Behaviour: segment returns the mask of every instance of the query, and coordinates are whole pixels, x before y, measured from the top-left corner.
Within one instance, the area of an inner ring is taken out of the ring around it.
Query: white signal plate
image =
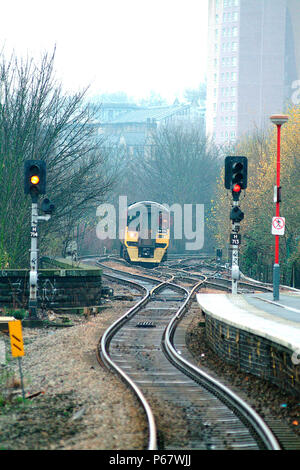
[[[284,235],[285,227],[285,218],[283,217],[273,217],[272,220],[272,234],[275,235]]]

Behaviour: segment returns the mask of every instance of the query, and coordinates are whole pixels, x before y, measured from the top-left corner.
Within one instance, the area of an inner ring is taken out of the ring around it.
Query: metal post
[[[281,126],[288,121],[289,116],[285,115],[274,115],[270,117],[273,124],[277,125],[277,163],[276,168],[277,172],[276,181],[277,190],[276,199],[276,217],[280,217],[280,203],[278,195],[279,195],[280,181],[280,158],[281,130]],[[279,235],[275,235],[275,256],[273,268],[273,300],[279,300],[280,275],[279,254]]]
[[[29,288],[29,313],[31,318],[37,318],[37,285],[38,253],[37,243],[38,235],[38,206],[37,202],[32,202],[31,230],[31,238],[30,261],[30,265]]]
[[[273,271],[273,299],[274,301],[279,300],[279,296],[280,278],[280,265],[275,263],[274,262]]]
[[[22,393],[23,401],[25,400],[25,396],[24,385],[22,369],[21,362],[21,357],[18,357],[19,372],[20,374],[21,381]]]
[[[235,277],[234,274],[234,270],[235,272],[236,268],[239,268],[239,259],[238,246],[233,246],[232,249],[232,294],[237,294],[238,281]]]
[[[273,269],[273,300],[279,300],[280,273],[279,256],[279,235],[275,235],[275,259]],[[277,187],[277,195],[278,193],[278,189],[280,186],[280,148],[281,128],[281,124],[277,124],[277,179],[276,183]],[[277,197],[276,206],[276,217],[280,217],[280,203]]]
[[[235,244],[231,244],[232,250],[232,271],[231,269],[232,275],[232,294],[237,294],[238,284],[238,279],[240,278],[239,265],[239,245]],[[232,226],[232,235],[236,235],[239,231],[240,227],[238,223],[233,223]],[[234,201],[234,203],[233,204],[237,206],[238,202]]]
[[[238,281],[240,277],[239,264],[239,245],[234,239],[238,238],[238,233],[240,229],[240,224],[237,222],[232,221],[232,232],[231,230],[232,238],[231,244],[232,250],[232,270],[231,268],[232,276],[232,294],[237,294],[238,286]],[[239,201],[235,199],[232,203],[232,207],[239,207]]]

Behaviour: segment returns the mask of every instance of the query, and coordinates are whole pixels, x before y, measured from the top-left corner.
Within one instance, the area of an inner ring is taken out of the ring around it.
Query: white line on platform
[[[286,306],[280,303],[266,299],[262,298],[258,296],[253,296],[258,299],[272,304],[277,306],[282,307],[291,311],[298,313],[300,313],[300,310],[292,307]]]

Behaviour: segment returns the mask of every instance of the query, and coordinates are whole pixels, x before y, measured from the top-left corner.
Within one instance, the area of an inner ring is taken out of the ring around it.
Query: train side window
[[[128,226],[135,220],[140,216],[140,211],[137,211],[135,215],[128,215],[127,220],[127,226]]]

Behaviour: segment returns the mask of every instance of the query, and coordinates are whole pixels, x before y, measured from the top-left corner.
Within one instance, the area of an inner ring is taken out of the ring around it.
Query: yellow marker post
[[[18,359],[20,376],[21,380],[23,401],[25,399],[24,386],[23,382],[23,378],[21,364],[21,357],[24,356],[24,348],[22,330],[22,325],[20,320],[16,320],[8,322],[12,353],[13,357],[17,357]]]
[[[14,320],[16,321],[12,321],[8,322],[12,353],[13,357],[17,357],[24,356],[24,349],[22,331],[22,325],[20,320]]]

